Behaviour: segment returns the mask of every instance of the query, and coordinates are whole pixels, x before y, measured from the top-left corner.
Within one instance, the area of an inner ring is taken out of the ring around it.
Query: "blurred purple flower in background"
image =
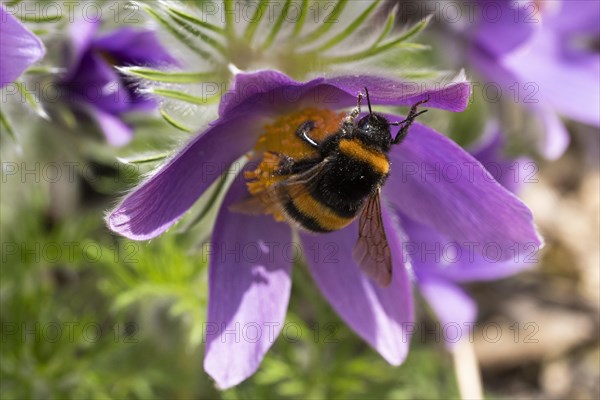
[[[537,182],[536,173],[538,170],[538,166],[531,158],[524,156],[515,157],[505,154],[504,149],[505,136],[499,127],[498,123],[489,121],[484,133],[477,141],[467,149],[489,172],[494,179],[510,191],[518,195],[524,184]]]
[[[0,26],[1,30],[0,39],[0,88],[4,87],[16,79],[30,66],[42,58],[45,53],[45,49],[40,39],[36,36],[17,19],[10,14],[4,7],[0,5]]]
[[[494,243],[501,249],[500,260],[510,259],[512,246],[530,243],[537,246],[540,242],[527,207],[487,175],[480,163],[444,136],[416,122],[405,141],[389,153],[393,171],[382,191],[382,216],[394,264],[393,278],[389,287],[383,289],[365,276],[352,258],[351,251],[359,233],[356,222],[341,230],[321,235],[300,234],[301,247],[311,273],[324,295],[349,326],[392,364],[399,365],[407,357],[409,333],[407,327],[413,320],[411,288],[403,247],[405,240],[402,231],[404,221],[396,215],[407,215],[434,234],[460,242]],[[135,240],[146,240],[158,236],[175,223],[223,171],[218,171],[252,150],[268,122],[280,116],[309,107],[342,109],[355,106],[357,93],[368,86],[373,104],[407,106],[430,96],[428,106],[454,111],[465,109],[470,90],[464,78],[435,90],[420,88],[396,80],[371,76],[343,76],[315,79],[301,84],[278,72],[266,70],[236,75],[232,88],[222,99],[219,110],[220,117],[118,205],[107,217],[107,223],[113,231]],[[292,260],[284,248],[294,245],[289,225],[275,221],[271,216],[252,216],[229,212],[229,206],[249,196],[244,175],[239,173],[221,204],[211,240],[209,279],[209,301],[206,334],[205,368],[221,388],[232,387],[253,374],[282,328],[290,295]],[[438,175],[449,165],[459,170],[460,176],[452,180],[423,177],[423,170]],[[242,256],[249,246],[258,252],[256,257]],[[500,272],[485,270],[480,275],[498,276]],[[426,277],[422,281],[428,291],[433,281]],[[456,275],[463,276],[462,268],[454,268]],[[465,319],[473,317],[467,309]],[[403,118],[389,115],[395,120]]]
[[[498,83],[506,93],[516,93],[515,100],[523,104],[533,113],[543,126],[546,135],[538,148],[547,157],[553,159],[559,157],[565,151],[569,141],[568,133],[559,115],[596,127],[600,127],[600,55],[598,46],[600,42],[600,2],[583,0],[523,2],[504,0],[479,0],[478,23],[466,32],[471,45],[470,59],[475,68],[490,81]]]
[[[123,27],[101,36],[96,35],[101,21],[80,19],[69,27],[72,41],[66,74],[60,81],[61,86],[75,106],[85,108],[96,121],[110,144],[117,146],[126,144],[132,138],[132,128],[125,123],[122,118],[125,113],[136,111],[149,111],[156,107],[155,100],[139,94],[131,83],[125,81],[123,77],[114,67],[123,65],[162,66],[176,63],[159,42],[154,32],[146,29],[136,29],[129,27]]]
[[[501,260],[494,245],[489,243],[483,254],[474,249],[481,243],[472,242],[466,246],[411,218],[409,214],[397,211],[400,223],[409,240],[406,250],[413,268],[415,281],[419,290],[444,328],[442,332],[449,335],[443,339],[452,347],[461,337],[460,332],[472,326],[477,320],[477,307],[475,302],[459,285],[463,283],[495,280],[505,278],[535,266],[537,261],[535,255],[538,248],[536,243],[531,243],[523,248],[514,247],[512,259]],[[502,153],[502,135],[496,124],[489,124],[487,131],[475,146],[470,150],[470,154],[482,164],[489,172],[488,179],[493,179],[512,192],[517,192],[533,173],[537,170],[533,161],[525,157],[511,159]],[[457,332],[459,336],[450,336]]]

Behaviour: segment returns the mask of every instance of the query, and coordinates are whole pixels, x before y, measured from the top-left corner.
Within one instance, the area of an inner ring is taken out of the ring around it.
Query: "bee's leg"
[[[311,168],[319,163],[321,159],[319,157],[311,158],[306,158],[297,160],[287,155],[280,153],[270,152],[271,155],[278,158],[278,162],[277,167],[275,170],[275,175],[291,175],[301,173]]]
[[[360,114],[361,110],[361,106],[362,100],[364,95],[360,92],[357,95],[357,106],[344,118],[344,122],[347,123],[353,124],[355,118]]]
[[[354,118],[360,114],[361,110],[361,106],[362,100],[364,96],[362,92],[358,92],[357,95],[357,104],[355,108],[351,111],[351,116]]]
[[[287,175],[292,173],[294,165],[296,161],[295,159],[283,153],[271,151],[269,151],[264,154],[262,162],[273,164],[272,168],[276,175]]]
[[[396,136],[391,143],[396,144],[401,143],[403,139],[407,136],[409,128],[417,117],[428,111],[429,110],[424,110],[417,112],[418,106],[425,103],[431,99],[428,96],[427,99],[419,101],[412,106],[405,120],[398,122],[392,123],[389,125],[397,125],[401,126],[401,127]]]
[[[317,149],[321,146],[318,143],[308,136],[308,133],[315,128],[315,124],[313,120],[308,120],[301,124],[298,128],[296,132],[296,135],[311,146]]]

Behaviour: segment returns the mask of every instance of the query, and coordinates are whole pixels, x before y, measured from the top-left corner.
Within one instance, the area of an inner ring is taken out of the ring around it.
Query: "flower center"
[[[300,125],[309,120],[314,122],[315,127],[309,133],[310,138],[319,143],[338,131],[345,113],[338,113],[325,109],[307,108],[277,118],[274,122],[264,127],[264,132],[258,139],[254,148],[255,154],[262,154],[262,158],[256,169],[244,172],[249,192],[263,201],[267,205],[263,195],[270,186],[287,178],[285,174],[278,173],[281,163],[281,155],[296,161],[304,158],[318,156],[317,151],[298,136],[296,132]],[[273,214],[276,220],[282,221],[286,218],[277,211],[267,207],[267,212]]]

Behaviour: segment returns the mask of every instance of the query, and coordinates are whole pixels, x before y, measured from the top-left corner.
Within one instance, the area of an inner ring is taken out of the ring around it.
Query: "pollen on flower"
[[[267,189],[274,184],[287,177],[278,173],[282,161],[281,156],[290,157],[295,160],[316,155],[316,151],[296,135],[296,131],[301,124],[309,120],[314,121],[315,127],[310,133],[310,137],[319,143],[338,131],[341,122],[345,114],[336,112],[326,109],[308,108],[280,117],[264,127],[264,132],[258,139],[254,148],[254,153],[258,155],[262,154],[262,158],[256,169],[244,172],[249,192],[258,197],[265,203],[267,202],[264,196]],[[281,221],[285,219],[278,210],[267,209],[267,212],[273,214],[276,220]]]

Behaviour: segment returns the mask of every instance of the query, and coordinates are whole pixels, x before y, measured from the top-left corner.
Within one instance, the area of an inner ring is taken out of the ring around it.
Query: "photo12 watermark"
[[[139,339],[138,335],[139,327],[135,322],[120,323],[108,326],[97,322],[85,321],[73,321],[41,322],[7,322],[5,321],[1,323],[1,343],[5,345],[16,342],[21,344],[28,343],[56,343],[60,342],[77,343],[81,342],[86,343],[98,343],[102,341],[111,341],[115,343],[138,343]]]

